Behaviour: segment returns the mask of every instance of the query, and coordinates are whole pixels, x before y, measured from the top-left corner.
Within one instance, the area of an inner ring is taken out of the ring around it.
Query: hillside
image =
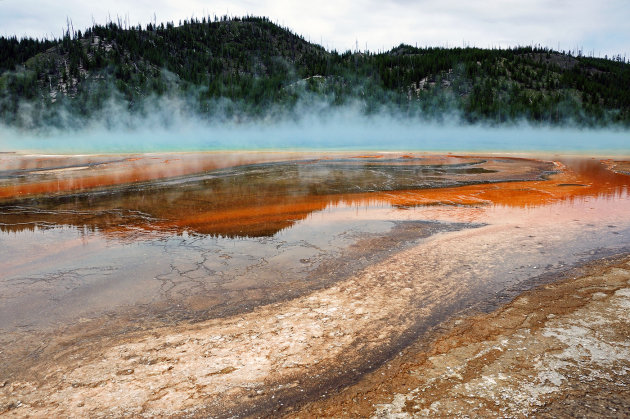
[[[329,109],[346,104],[358,105],[366,114],[386,111],[411,117],[438,118],[455,114],[468,122],[506,123],[522,119],[551,124],[606,125],[628,126],[630,122],[630,65],[619,57],[612,59],[592,58],[544,49],[527,47],[504,50],[488,50],[473,48],[419,48],[403,45],[384,53],[328,51],[271,22],[266,18],[250,17],[229,19],[225,17],[137,27],[124,27],[119,23],[96,25],[82,32],[69,28],[63,38],[55,40],[0,38],[0,123],[24,128],[63,127],[84,123],[102,117],[102,110],[115,104],[133,114],[146,115],[163,99],[178,100],[189,114],[202,118],[263,118],[276,115],[290,116],[309,104],[318,103],[318,109]]]

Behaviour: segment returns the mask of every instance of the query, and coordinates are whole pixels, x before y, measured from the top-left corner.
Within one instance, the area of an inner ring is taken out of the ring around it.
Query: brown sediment
[[[608,167],[608,169],[618,173],[626,175],[630,175],[630,161],[622,161],[609,159],[602,162]]]
[[[122,233],[131,226],[134,232],[139,228],[194,231],[202,234],[256,236],[269,235],[288,227],[312,213],[328,206],[341,204],[356,205],[382,204],[411,205],[434,202],[436,197],[425,198],[421,190],[428,187],[442,187],[458,184],[540,179],[544,172],[553,168],[552,163],[525,159],[490,159],[432,156],[422,156],[412,161],[396,158],[375,160],[366,156],[367,161],[353,162],[343,159],[322,159],[278,162],[276,166],[262,165],[236,171],[228,176],[213,169],[221,167],[282,158],[284,154],[246,154],[230,157],[220,154],[195,156],[185,155],[174,171],[150,158],[128,158],[89,170],[97,173],[86,175],[74,171],[61,174],[54,180],[44,182],[13,180],[0,188],[6,199],[19,198],[20,211],[4,213],[2,229],[31,229],[34,222],[62,223],[92,226],[114,234]],[[143,181],[187,172],[205,171],[208,179],[195,183],[178,184],[171,187]],[[47,199],[36,205],[39,210],[25,211],[22,205],[29,194],[36,195],[47,193]],[[100,195],[98,201],[91,198],[90,191],[108,185],[112,186],[120,184],[120,188],[109,188],[109,194]],[[86,167],[81,159],[64,164],[66,168]],[[123,223],[120,211],[112,213],[113,209],[134,212],[126,215],[128,221]],[[80,194],[63,201],[64,195],[82,190]],[[49,167],[62,164],[55,160],[45,163]],[[92,211],[93,216],[87,218],[80,210]],[[14,216],[20,216],[21,223],[10,223]],[[302,170],[299,165],[308,161],[309,167]],[[51,187],[57,200],[50,199]],[[128,187],[131,180],[140,182]],[[453,188],[447,188],[445,195]]]
[[[387,257],[370,260],[337,276],[337,268],[351,253],[316,271],[325,287],[302,288],[295,294],[267,302],[260,296],[266,284],[246,285],[252,307],[210,319],[201,317],[174,325],[153,325],[144,331],[140,325],[122,322],[116,333],[101,337],[97,346],[86,335],[100,333],[95,321],[77,325],[76,334],[62,334],[50,346],[56,350],[37,349],[14,370],[0,389],[0,408],[17,415],[51,416],[130,415],[161,416],[181,415],[220,416],[266,415],[339,390],[385,362],[441,322],[471,304],[487,299],[507,285],[494,277],[513,274],[500,266],[506,264],[521,269],[510,284],[519,284],[537,269],[532,263],[550,258],[531,255],[545,250],[543,244],[558,244],[579,236],[584,224],[609,215],[603,201],[626,200],[612,209],[610,219],[627,223],[627,177],[610,172],[598,162],[567,162],[566,166],[533,160],[448,157],[449,162],[433,156],[420,164],[431,164],[430,177],[434,182],[464,180],[481,184],[431,189],[373,189],[370,171],[360,171],[323,186],[320,181],[301,183],[273,175],[269,182],[255,183],[250,176],[233,183],[231,175],[188,190],[179,184],[153,194],[148,186],[108,200],[107,194],[92,201],[90,193],[39,205],[25,220],[95,226],[105,232],[116,232],[118,224],[177,233],[184,231],[226,235],[271,234],[327,206],[383,203],[401,209],[414,207],[456,211],[451,219],[464,220],[473,212],[483,214],[474,221],[484,223],[434,231],[414,236],[424,240]],[[403,409],[422,415],[423,407],[412,390],[403,390],[413,365],[416,379],[427,366],[428,357],[449,354],[469,341],[479,345],[528,327],[533,334],[543,299],[539,304],[520,311],[502,311],[495,330],[488,320],[464,342],[455,339],[465,334],[470,322],[438,341],[430,351],[410,351],[404,368],[392,360],[357,387],[351,387],[331,404],[308,405],[303,415],[361,415],[375,412],[375,402],[381,414],[397,414],[398,401],[405,399]],[[461,375],[482,394],[483,384],[473,382],[473,373],[499,359],[502,351],[465,348],[464,355],[473,359]],[[583,203],[588,197],[602,214],[580,214],[580,223],[567,223],[586,206],[560,208],[562,213],[554,217],[540,207],[564,203]],[[573,297],[558,294],[550,313],[558,317],[572,314]],[[502,211],[519,215],[507,221],[493,218]],[[327,174],[335,174],[335,161],[328,161]],[[600,292],[610,296],[621,288],[609,287]],[[388,378],[398,387],[388,387],[378,376]],[[344,184],[358,186],[359,193],[342,188]],[[391,407],[388,395],[400,394]],[[381,159],[378,163],[379,171],[389,163]],[[435,376],[448,375],[435,366]],[[79,239],[67,242],[67,246],[78,246]],[[544,404],[553,402],[537,393]],[[545,176],[551,168],[561,173]],[[517,321],[525,315],[531,323]],[[178,305],[184,299],[166,301]],[[481,395],[493,403],[493,395]],[[565,256],[557,246],[558,259]]]
[[[34,156],[13,155],[3,161],[0,171],[5,177],[0,183],[0,200],[37,196],[62,194],[99,189],[105,189],[122,185],[188,175],[225,168],[257,163],[289,161],[305,162],[309,163],[349,157],[343,154],[310,154],[270,152],[216,152],[212,153],[191,153],[176,155],[165,154],[158,157],[145,156],[139,157],[111,156],[48,156],[41,158]],[[413,162],[402,160],[395,162],[396,165],[409,164],[445,167],[461,164],[484,163],[483,159],[462,157],[430,155],[416,157]],[[383,155],[360,156],[357,164],[365,164],[364,160],[376,164],[392,164],[391,158],[396,158],[396,154],[387,156]],[[527,159],[514,159],[523,162]]]
[[[378,351],[413,323],[413,313],[404,309],[413,295],[424,295],[420,315],[426,315],[447,301],[439,290],[449,285],[442,282],[409,281],[408,276],[417,266],[412,257],[426,254],[426,249],[400,255],[334,287],[287,302],[258,308],[254,312],[196,324],[162,328],[118,336],[95,347],[76,346],[83,338],[68,339],[67,350],[37,362],[27,375],[10,377],[0,389],[0,411],[20,416],[26,413],[35,417],[101,415],[113,415],[226,417],[286,412],[319,394],[328,399],[305,405],[290,417],[385,417],[397,415],[444,416],[467,414],[477,417],[498,416],[520,416],[534,412],[558,410],[582,392],[595,395],[600,382],[622,394],[603,407],[628,407],[630,402],[624,395],[630,370],[627,337],[630,306],[630,259],[606,261],[582,269],[581,276],[528,292],[494,313],[452,321],[435,332],[431,345],[420,342],[344,391],[330,391],[354,370],[372,362],[378,365]]]
[[[307,196],[295,199],[274,201],[278,197],[271,196],[262,203],[252,207],[246,202],[240,202],[233,208],[211,213],[206,216],[200,214],[179,218],[177,226],[190,227],[194,230],[207,232],[216,231],[248,231],[248,225],[263,223],[274,229],[284,228],[296,219],[302,219],[309,213],[332,204],[344,203],[348,205],[359,205],[385,203],[396,206],[403,207],[430,205],[498,205],[510,207],[535,207],[564,201],[589,197],[610,196],[621,193],[629,184],[628,178],[605,170],[598,162],[585,164],[581,163],[571,167],[561,164],[556,165],[560,173],[552,175],[547,180],[535,180],[476,184],[449,188],[384,191],[365,193]]]
[[[219,234],[225,236],[235,236],[239,235],[258,236],[271,235],[307,217],[310,213],[324,209],[334,201],[330,199],[323,199],[319,197],[313,199],[305,198],[288,202],[286,198],[282,199],[268,198],[265,203],[251,207],[246,204],[223,209],[219,211],[209,211],[178,217],[174,223],[168,222],[161,224],[167,228],[174,226],[204,234]]]
[[[87,223],[112,234],[123,234],[129,226],[150,230],[186,230],[203,234],[255,236],[271,235],[304,219],[310,214],[332,205],[392,205],[400,208],[431,205],[532,207],[589,197],[610,196],[621,193],[628,188],[628,177],[609,171],[598,161],[570,161],[553,165],[535,160],[495,158],[491,159],[448,157],[431,156],[416,163],[417,170],[433,170],[429,181],[439,187],[429,188],[421,186],[412,189],[401,187],[391,191],[381,179],[370,180],[370,172],[361,172],[361,177],[350,178],[347,172],[341,172],[342,179],[332,184],[326,177],[302,180],[295,174],[286,178],[279,175],[285,168],[279,166],[276,174],[270,173],[268,182],[262,184],[259,178],[247,175],[237,180],[208,181],[204,188],[192,189],[186,186],[146,190],[141,195],[134,192],[99,197],[98,205],[86,197],[85,209],[104,215],[87,219],[83,213],[73,217],[72,213],[50,214],[44,217],[41,212],[35,212],[32,217],[33,221],[62,222],[83,225]],[[85,178],[71,179],[62,187],[88,188],[93,184],[108,183],[97,176]],[[111,208],[139,211],[145,215],[122,224],[120,215],[111,215]],[[72,199],[69,205],[48,206],[47,209],[81,209],[81,200]],[[14,186],[21,189],[21,193],[42,192],[41,185]],[[135,180],[157,176],[148,169],[145,174],[133,174]],[[15,228],[34,228],[28,222],[13,226],[3,225],[2,229]],[[364,189],[374,189],[369,192],[352,192],[347,185]],[[215,157],[195,169],[218,164]],[[399,160],[387,164],[401,166],[409,161]],[[458,183],[462,181],[470,184],[448,187],[448,182]],[[558,172],[543,179],[541,175],[550,170]],[[473,164],[474,172],[467,166],[459,171],[462,164]],[[21,207],[19,214],[25,220],[28,216]],[[4,187],[4,193],[12,195],[11,187]],[[126,182],[128,178],[122,177],[114,180]]]
[[[630,330],[630,258],[626,256],[596,262],[572,272],[576,276],[529,291],[492,313],[455,319],[435,330],[426,339],[409,348],[395,360],[366,376],[360,382],[325,400],[308,404],[289,416],[294,417],[499,417],[551,417],[580,415],[586,417],[623,417],[630,409],[630,350],[627,343]]]
[[[629,184],[627,177],[616,174],[606,170],[599,162],[579,161],[566,163],[557,162],[558,173],[554,174],[543,180],[530,180],[523,182],[500,182],[489,184],[481,184],[469,185],[452,188],[431,189],[416,191],[401,191],[395,194],[385,193],[375,194],[374,198],[388,199],[392,205],[408,206],[441,204],[464,205],[480,205],[487,204],[511,207],[534,207],[578,198],[602,196],[610,196],[621,193]]]
[[[430,295],[440,291],[436,281],[411,281],[408,277],[415,268],[408,255],[384,262],[328,288],[288,301],[256,308],[253,312],[192,324],[160,328],[147,332],[131,333],[98,346],[78,347],[71,345],[53,358],[41,359],[29,368],[28,373],[16,374],[1,395],[1,402],[19,414],[16,401],[35,416],[60,416],[98,412],[105,414],[162,416],[190,413],[213,416],[229,416],[229,412],[244,413],[277,406],[279,401],[288,401],[327,387],[354,369],[360,371],[379,359],[378,351],[385,350],[390,342],[404,339],[404,333],[417,319],[403,309],[415,295],[424,294],[428,301],[416,315],[427,316],[441,298],[430,299]],[[382,280],[395,270],[397,274],[388,281]]]
[[[12,176],[19,176],[18,181],[10,180],[0,183],[0,200],[33,196],[47,196],[72,192],[83,191],[186,175],[240,165],[290,159],[300,155],[292,153],[252,152],[227,153],[218,152],[214,153],[181,154],[179,158],[169,155],[153,158],[149,156],[135,157],[113,156],[56,156],[40,158],[16,155],[2,162],[1,170],[10,171]],[[52,174],[51,170],[56,170],[59,175],[50,179],[43,175]],[[72,170],[79,167],[83,170]]]

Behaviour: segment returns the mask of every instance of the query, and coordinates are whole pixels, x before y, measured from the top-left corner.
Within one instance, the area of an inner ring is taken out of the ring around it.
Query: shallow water
[[[106,318],[115,324],[102,329],[102,336],[168,324],[196,322],[251,312],[254,308],[315,293],[392,260],[393,255],[411,252],[413,269],[404,267],[419,285],[418,293],[397,303],[409,318],[389,321],[394,329],[400,320],[400,330],[382,344],[375,358],[366,350],[366,359],[381,360],[444,318],[467,307],[487,308],[512,297],[523,289],[589,260],[630,251],[630,177],[609,171],[601,161],[590,159],[560,161],[450,156],[377,155],[373,156],[322,156],[294,161],[262,162],[163,179],[84,190],[68,186],[76,174],[45,174],[45,182],[67,182],[58,192],[7,197],[0,204],[0,299],[0,323],[3,345],[19,349],[3,352],[3,365],[10,365],[22,348],[44,335]],[[6,176],[5,189],[40,182],[40,175],[13,171]],[[364,300],[383,307],[385,320],[388,296],[366,288]],[[366,368],[359,361],[349,378]],[[401,279],[397,276],[387,281],[393,286]]]
[[[0,208],[0,231],[3,303],[0,309],[0,328],[27,328],[101,314],[118,307],[152,304],[163,307],[186,301],[192,311],[233,304],[243,306],[288,283],[296,283],[296,288],[311,289],[319,279],[312,276],[321,263],[341,257],[344,250],[364,237],[390,234],[401,221],[469,223],[467,227],[514,220],[543,212],[547,224],[554,215],[561,224],[573,212],[576,224],[589,211],[596,211],[602,220],[623,213],[628,195],[627,176],[613,174],[595,160],[571,160],[570,172],[579,179],[571,183],[548,182],[541,178],[556,169],[551,163],[529,160],[491,158],[427,157],[375,155],[313,159],[243,165],[179,177],[120,186],[100,191],[82,190],[77,193],[6,201]],[[588,243],[563,243],[562,247],[595,249],[628,244],[622,225],[608,228],[612,234],[588,239]],[[591,222],[582,233],[603,228]]]
[[[627,130],[597,128],[593,129],[533,126],[525,123],[511,126],[491,127],[483,125],[458,124],[447,117],[445,122],[436,123],[416,121],[377,115],[366,118],[354,113],[335,109],[334,115],[324,119],[306,116],[300,121],[289,121],[269,123],[243,123],[210,125],[191,120],[181,121],[169,127],[163,127],[163,120],[157,120],[152,124],[140,120],[135,124],[145,128],[131,129],[91,126],[84,131],[48,130],[44,133],[16,131],[0,126],[0,150],[28,150],[50,153],[124,153],[229,150],[235,152],[246,150],[320,150],[324,152],[340,150],[418,151],[483,153],[494,152],[510,153],[539,152],[580,153],[584,155],[627,155],[630,136]]]
[[[469,183],[472,177],[494,180],[498,170],[482,168],[482,159],[460,159],[453,157],[436,163],[422,159],[382,159],[356,158],[255,164],[115,188],[99,192],[85,191],[69,195],[50,196],[10,201],[0,208],[0,229],[3,303],[0,309],[0,327],[10,329],[35,327],[76,320],[84,316],[95,316],[118,307],[151,304],[169,309],[185,301],[191,311],[208,310],[218,307],[228,310],[247,305],[247,300],[259,300],[272,290],[294,282],[296,290],[313,288],[321,280],[312,274],[323,262],[340,256],[343,250],[363,236],[388,234],[396,222],[414,218],[381,197],[372,199],[369,192],[407,190]],[[500,176],[515,176],[507,171]]]

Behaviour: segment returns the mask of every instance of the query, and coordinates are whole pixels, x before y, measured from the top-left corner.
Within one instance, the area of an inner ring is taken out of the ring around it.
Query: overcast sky
[[[9,35],[43,37],[60,36],[67,18],[71,19],[76,30],[91,26],[92,19],[98,23],[105,23],[110,15],[114,21],[117,15],[133,24],[145,24],[153,20],[154,13],[158,22],[173,21],[177,24],[180,19],[214,14],[236,16],[248,14],[267,16],[297,33],[330,49],[344,50],[354,49],[357,40],[360,50],[367,48],[372,51],[388,49],[401,43],[423,46],[458,46],[467,45],[483,47],[539,44],[561,50],[582,49],[588,56],[592,52],[598,56],[618,54],[630,56],[630,0],[380,0],[328,1],[248,0],[218,1],[184,0],[142,0],[134,1],[112,0],[91,1],[79,0],[0,0],[0,35]]]

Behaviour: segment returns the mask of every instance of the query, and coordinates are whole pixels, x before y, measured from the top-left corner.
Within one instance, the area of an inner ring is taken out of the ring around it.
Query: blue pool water
[[[0,127],[0,151],[27,151],[53,153],[117,153],[226,150],[355,150],[461,152],[566,152],[582,154],[630,155],[630,131],[617,129],[590,129],[535,127],[525,124],[502,127],[490,127],[478,125],[451,125],[414,121],[397,120],[385,117],[363,118],[337,116],[326,120],[317,119],[293,122],[226,124],[208,124],[196,121],[183,121],[175,126],[161,127],[157,124],[146,124],[136,129],[105,129],[96,127],[79,131],[52,131],[38,134]]]

